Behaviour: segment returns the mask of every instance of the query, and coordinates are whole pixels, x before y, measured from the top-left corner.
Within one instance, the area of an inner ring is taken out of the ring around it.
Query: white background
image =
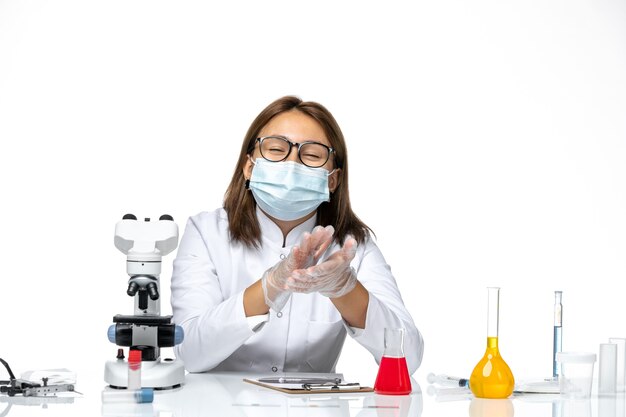
[[[0,261],[0,354],[18,374],[29,369],[68,367],[84,378],[102,381],[104,362],[116,352],[105,336],[113,314],[132,312],[132,301],[126,294],[125,258],[113,245],[114,224],[128,211],[147,218],[171,213],[182,231],[188,216],[220,206],[248,126],[261,109],[281,95],[295,94],[328,106],[342,127],[349,149],[351,198],[356,213],[373,229],[426,344],[423,364],[414,377],[424,385],[427,372],[467,376],[485,351],[487,286],[501,286],[500,349],[518,379],[551,375],[553,290],[564,290],[564,350],[594,351],[610,337],[626,337],[624,279],[626,272],[626,8],[625,0],[435,1],[408,2],[328,1],[201,2],[197,1],[0,1]],[[372,382],[378,368],[365,350],[349,339],[337,370]],[[162,279],[163,313],[170,313],[169,294],[172,254],[165,258]]]

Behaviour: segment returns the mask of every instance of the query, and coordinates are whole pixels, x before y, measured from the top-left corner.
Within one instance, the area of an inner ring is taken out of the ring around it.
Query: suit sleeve
[[[405,329],[404,350],[410,374],[414,373],[418,368],[422,360],[424,345],[423,339],[404,303],[390,268],[376,244],[372,240],[361,246],[362,256],[357,265],[353,265],[357,271],[357,277],[362,284],[369,292],[369,301],[365,326],[364,330],[356,330],[348,327],[348,333],[355,340],[371,352],[377,363],[380,363],[384,350],[384,331],[385,327]]]
[[[210,255],[208,247],[200,231],[200,221],[191,217],[188,222],[173,266],[171,286],[171,300],[174,322],[184,329],[184,342],[174,348],[177,357],[182,360],[189,372],[202,372],[210,370],[227,358],[249,338],[255,334],[250,328],[243,309],[243,291],[236,293],[232,297],[224,299],[214,263]]]

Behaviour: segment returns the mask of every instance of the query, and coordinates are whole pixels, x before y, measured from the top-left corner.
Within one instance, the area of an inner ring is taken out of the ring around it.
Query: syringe
[[[429,373],[427,376],[427,381],[431,384],[438,384],[446,386],[463,387],[469,387],[469,379],[455,377],[442,374],[435,375],[434,373]]]

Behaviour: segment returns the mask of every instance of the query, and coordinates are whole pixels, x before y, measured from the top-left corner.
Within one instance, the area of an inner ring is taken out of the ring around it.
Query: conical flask
[[[501,399],[509,397],[512,393],[514,388],[514,377],[508,365],[501,357],[498,346],[499,299],[499,287],[488,287],[488,327],[487,348],[483,357],[475,367],[471,375],[469,384],[471,390],[476,397],[483,398]]]
[[[404,329],[385,328],[384,333],[384,341],[385,347],[374,386],[374,389],[377,394],[394,395],[406,395],[411,393],[412,389],[406,360],[403,349]]]

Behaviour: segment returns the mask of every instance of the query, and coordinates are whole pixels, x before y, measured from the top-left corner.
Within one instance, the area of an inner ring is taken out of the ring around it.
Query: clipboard
[[[253,379],[244,378],[243,381],[248,383],[267,388],[288,394],[317,394],[350,393],[354,393],[373,392],[373,388],[369,387],[360,386],[360,384],[341,383],[337,384],[298,384],[276,383],[269,383],[263,382]]]

